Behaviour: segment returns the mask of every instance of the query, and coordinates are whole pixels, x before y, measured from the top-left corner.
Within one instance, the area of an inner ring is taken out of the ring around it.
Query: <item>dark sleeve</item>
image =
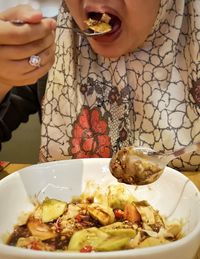
[[[43,96],[45,89],[46,82],[47,76],[39,80],[37,84],[31,85],[29,86],[15,87],[7,94],[3,100],[0,105],[0,151],[1,149],[1,143],[7,141],[11,138],[13,132],[22,122],[24,123],[28,121],[29,115],[33,114],[37,112],[40,114],[41,105],[41,99]]]

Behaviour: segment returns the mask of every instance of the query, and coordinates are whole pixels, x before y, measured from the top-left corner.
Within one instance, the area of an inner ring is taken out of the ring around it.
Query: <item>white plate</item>
[[[186,223],[184,229],[186,236],[182,239],[172,243],[154,247],[114,252],[88,253],[90,254],[77,253],[45,252],[24,249],[7,246],[0,240],[0,259],[36,259],[51,258],[55,259],[66,258],[66,259],[73,258],[118,258],[167,259],[171,258],[192,259],[195,255],[200,244],[200,195],[198,190],[193,183],[180,173],[167,167],[164,173],[159,180],[150,185],[137,187],[125,185],[139,199],[145,199],[155,208],[159,210],[161,214],[166,216],[170,219],[183,219]],[[69,201],[72,196],[80,194],[84,189],[86,181],[91,180],[103,187],[111,183],[117,182],[114,177],[110,174],[108,166],[110,159],[79,159],[77,160],[71,160],[47,163],[35,165],[25,168],[7,177],[0,181],[0,235],[12,231],[14,224],[16,224],[18,216],[24,211],[28,211],[34,208],[29,198],[39,194],[39,199],[44,199],[44,197],[56,198]]]

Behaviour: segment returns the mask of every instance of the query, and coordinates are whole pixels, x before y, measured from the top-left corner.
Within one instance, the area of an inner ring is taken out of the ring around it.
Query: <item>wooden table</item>
[[[24,168],[28,166],[30,166],[30,164],[8,164],[0,173],[0,179],[1,179],[10,174],[20,169]],[[184,176],[185,174],[198,188],[200,191],[200,172],[184,172]],[[194,259],[200,259],[200,248],[197,255]]]

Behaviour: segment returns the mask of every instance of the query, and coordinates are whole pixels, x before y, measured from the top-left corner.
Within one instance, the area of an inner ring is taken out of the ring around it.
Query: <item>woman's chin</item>
[[[97,54],[106,58],[117,58],[121,56],[120,52],[119,54],[115,52],[111,52],[101,51],[103,52],[100,51],[95,53],[97,53]]]
[[[122,55],[126,52],[125,48],[126,48],[126,44],[124,45],[123,38],[123,31],[119,28],[118,30],[114,30],[114,32],[109,33],[102,36],[99,36],[89,39],[90,44],[95,53],[108,58],[116,58]],[[123,49],[122,46],[124,46],[124,47]]]
[[[128,53],[129,51],[129,49],[120,49],[120,47],[107,46],[107,47],[92,46],[93,51],[99,55],[104,57],[107,58],[117,58]]]
[[[94,52],[101,56],[108,58],[116,58],[121,56],[126,53],[127,53],[127,49],[123,48],[120,48],[121,44],[120,43],[104,44],[96,42],[90,42],[90,44]]]
[[[90,39],[89,41],[92,48],[94,52],[104,57],[109,58],[117,58],[130,52],[130,51],[134,51],[138,46],[135,46],[139,44],[134,44],[137,42],[133,42],[127,41],[127,37],[120,37],[114,41],[110,42],[100,41],[94,39]]]

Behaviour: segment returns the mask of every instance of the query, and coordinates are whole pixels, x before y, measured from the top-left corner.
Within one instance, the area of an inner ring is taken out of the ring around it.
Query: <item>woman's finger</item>
[[[54,30],[55,30],[56,26],[56,22],[55,20],[50,18],[45,18],[47,19],[42,19],[40,23],[34,24],[30,24],[16,25],[12,23],[9,21],[5,22],[0,20],[0,45],[23,45],[44,38]]]
[[[48,48],[54,43],[55,39],[55,34],[54,32],[50,32],[48,36],[42,39],[37,40],[33,42],[23,45],[16,46],[10,45],[9,46],[5,45],[0,46],[0,55],[1,59],[8,60],[21,60],[29,57],[34,54],[39,53]]]
[[[22,82],[27,79],[25,78],[30,78],[29,74],[34,73],[32,74],[36,76],[36,81],[39,77],[36,75],[41,75],[42,71],[44,71],[43,67],[47,67],[50,69],[54,61],[55,45],[54,42],[50,47],[40,53],[36,54],[41,58],[41,62],[40,67],[35,67],[29,64],[29,58],[23,60],[17,61],[10,61],[4,62],[4,68],[2,65],[2,68],[0,72],[0,81],[2,82],[6,82],[6,84],[10,84],[11,81],[14,85],[19,84],[16,82]],[[1,67],[1,63],[0,61],[0,65]]]
[[[52,63],[47,63],[47,64],[39,68],[38,69],[26,74],[27,75],[23,75],[14,80],[13,79],[13,78],[8,79],[0,78],[0,85],[5,86],[3,85],[14,86],[21,86],[33,84],[37,82],[39,78],[43,77],[46,73],[47,74],[54,61],[53,58],[51,62]]]
[[[12,80],[12,79],[4,81],[5,84],[15,86],[21,86],[33,84],[37,82],[39,78],[43,77],[46,73],[47,74],[50,68],[53,64],[54,63],[54,59],[52,59],[51,62],[49,62],[45,65],[24,75],[19,78],[15,80]],[[3,80],[2,81],[3,83]]]
[[[26,72],[24,74],[30,73],[31,72],[35,70],[39,70],[37,69],[47,65],[49,62],[50,66],[52,65],[52,61],[54,61],[55,57],[55,44],[52,44],[50,47],[40,53],[39,53],[35,56],[39,56],[39,57],[41,61],[40,60],[40,65],[39,67],[35,67],[31,65],[30,64],[30,57],[27,61],[27,58],[24,62],[26,63]]]

